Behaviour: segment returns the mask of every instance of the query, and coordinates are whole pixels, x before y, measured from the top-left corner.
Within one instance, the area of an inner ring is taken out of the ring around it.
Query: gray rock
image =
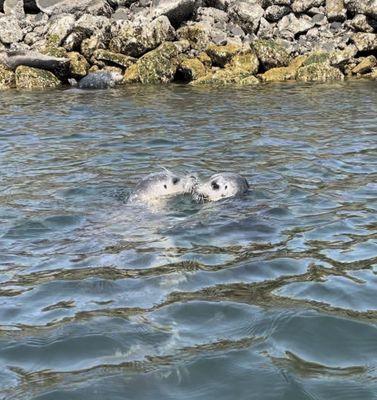
[[[286,16],[285,16],[280,20],[278,24],[278,28],[280,32],[288,31],[294,36],[298,34],[306,32],[310,29],[314,27],[314,23],[310,17],[305,15],[298,18],[292,13]]]
[[[104,0],[36,0],[36,4],[40,10],[49,15],[68,13],[72,14],[79,13],[87,13],[95,15],[105,15],[110,16],[112,12],[110,5]]]
[[[102,72],[98,72],[90,73],[79,81],[78,86],[81,89],[105,89],[113,87],[123,79],[122,75],[112,72]]]
[[[279,21],[282,17],[290,13],[291,12],[291,8],[287,6],[273,5],[268,7],[265,11],[265,19],[270,22],[275,22]]]
[[[312,18],[312,22],[317,26],[321,26],[327,24],[328,21],[326,16],[323,14],[315,14]]]
[[[153,17],[165,16],[169,19],[171,24],[175,27],[179,27],[183,22],[188,20],[197,10],[201,4],[201,0],[152,0],[152,8],[151,12]]]
[[[120,53],[135,57],[139,57],[149,51],[156,48],[162,43],[166,41],[172,41],[177,37],[174,29],[166,16],[160,16],[152,21],[142,20],[130,22],[131,21],[122,21],[112,25],[111,30],[111,34],[112,38],[109,44],[109,50],[116,53]]]
[[[4,11],[5,15],[12,16],[16,17],[17,19],[21,19],[25,17],[24,4],[23,0],[5,0],[3,6]]]
[[[11,44],[16,42],[20,42],[23,38],[23,33],[18,20],[13,16],[0,16],[0,41],[4,44]]]
[[[292,8],[293,12],[298,13],[303,13],[313,7],[317,7],[321,6],[324,2],[324,0],[294,0],[292,4]]]
[[[264,12],[263,8],[259,5],[254,3],[238,2],[234,2],[228,9],[228,14],[233,21],[239,25],[247,33],[255,33],[259,26],[260,20],[263,16]]]
[[[344,0],[345,6],[346,7],[348,11],[352,12],[355,14],[364,14],[373,18],[377,19],[377,1],[375,0]]]
[[[60,15],[54,18],[49,22],[47,30],[48,37],[53,41],[54,45],[60,46],[65,38],[73,31],[75,24],[75,17],[69,13],[64,15]]]
[[[355,30],[358,31],[364,32],[371,33],[374,31],[374,27],[370,24],[368,19],[365,15],[361,14],[357,14],[353,19],[346,22],[346,26]]]
[[[275,24],[270,24],[266,19],[262,17],[260,21],[260,24],[258,32],[258,37],[264,39],[269,39],[273,37],[274,30]]]
[[[339,21],[343,22],[346,18],[346,9],[344,5],[344,0],[326,0],[326,14],[329,21]]]
[[[111,16],[111,19],[116,20],[126,20],[130,19],[130,14],[131,14],[130,10],[123,7],[119,7]]]
[[[199,7],[196,13],[196,20],[200,21],[202,20],[213,21],[213,23],[223,22],[226,23],[230,20],[226,12],[217,9],[212,7]]]
[[[359,32],[354,34],[351,38],[356,47],[357,47],[358,51],[373,51],[377,50],[377,34],[373,33],[365,33]]]

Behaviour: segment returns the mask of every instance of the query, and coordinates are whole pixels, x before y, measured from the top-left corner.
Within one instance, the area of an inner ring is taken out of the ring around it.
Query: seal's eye
[[[176,177],[172,179],[173,184],[176,185],[179,181],[180,179]]]
[[[213,190],[217,190],[221,187],[216,183],[218,182],[213,181],[212,183],[211,181],[211,186]]]
[[[225,189],[227,189],[227,185],[226,184]]]
[[[167,185],[165,184],[164,183],[164,188],[167,189]]]

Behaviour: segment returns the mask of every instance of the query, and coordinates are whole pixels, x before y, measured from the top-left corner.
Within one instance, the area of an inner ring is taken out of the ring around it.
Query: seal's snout
[[[198,186],[199,184],[199,180],[197,175],[195,174],[190,174],[186,176],[186,180],[185,187],[187,193],[193,193]]]

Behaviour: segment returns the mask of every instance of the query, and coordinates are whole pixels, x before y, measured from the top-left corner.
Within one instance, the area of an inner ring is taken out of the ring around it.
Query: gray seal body
[[[120,73],[105,71],[100,72],[96,72],[90,73],[79,81],[78,86],[79,89],[105,89],[113,87],[120,81],[122,80],[122,76]]]

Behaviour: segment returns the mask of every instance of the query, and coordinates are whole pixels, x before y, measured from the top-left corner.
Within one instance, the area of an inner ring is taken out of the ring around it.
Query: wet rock
[[[377,34],[373,33],[363,33],[359,32],[354,34],[351,38],[353,42],[359,51],[365,52],[366,51],[372,51],[377,50]]]
[[[38,89],[55,88],[61,85],[60,81],[52,72],[35,68],[24,66],[18,66],[15,73],[16,83],[16,87],[19,89]]]
[[[287,6],[271,5],[265,11],[265,19],[270,22],[275,22],[279,21],[282,17],[290,13],[291,12],[291,8]]]
[[[110,16],[112,11],[110,5],[104,0],[35,0],[37,5],[40,10],[49,15],[55,15],[67,13],[71,14],[80,13],[87,13],[97,15],[103,15]]]
[[[298,81],[309,82],[322,82],[342,80],[344,79],[344,76],[339,69],[331,66],[325,62],[320,62],[318,63],[311,63],[307,65],[300,67],[297,72],[296,78]]]
[[[77,52],[69,52],[67,55],[70,60],[70,66],[69,68],[70,76],[77,78],[84,77],[88,73],[90,66],[90,65],[83,55]]]
[[[212,62],[210,57],[209,57],[207,53],[203,52],[201,52],[198,56],[197,58],[202,62],[204,66],[210,68],[212,66]]]
[[[223,69],[212,71],[208,73],[204,76],[192,82],[191,84],[196,86],[199,85],[210,85],[215,86],[234,85],[241,86],[254,85],[259,83],[259,80],[254,76],[242,70],[238,70],[234,68],[226,68]]]
[[[309,10],[310,8],[317,7],[321,6],[324,2],[324,0],[294,0],[291,7],[292,7],[292,11],[295,13],[303,13]]]
[[[179,43],[165,42],[156,49],[149,52],[143,56],[133,65],[127,69],[124,78],[125,83],[137,82],[138,81],[145,84],[170,83],[173,80],[179,65],[178,55],[183,51]]]
[[[372,56],[365,57],[357,66],[352,69],[352,73],[356,75],[357,75],[365,74],[370,72],[374,69],[373,68],[377,66],[377,60],[375,56],[371,55]]]
[[[12,16],[18,19],[22,19],[25,18],[24,4],[24,0],[5,0],[3,4],[3,7],[5,15]]]
[[[231,44],[222,46],[214,45],[210,45],[206,50],[206,52],[211,59],[213,65],[222,67],[226,64],[231,60],[233,56],[240,52],[241,48],[241,47],[237,45],[236,45]]]
[[[355,14],[364,14],[373,18],[377,19],[377,2],[374,0],[344,0],[345,6],[347,10]]]
[[[255,33],[259,26],[260,20],[263,16],[264,12],[263,8],[259,5],[255,3],[235,2],[228,9],[228,14],[231,19],[236,23],[247,33]]]
[[[10,44],[21,41],[23,38],[23,33],[18,20],[13,16],[0,16],[0,41],[4,44]]]
[[[259,61],[257,56],[254,51],[247,51],[233,56],[227,67],[231,68],[231,69],[239,71],[243,71],[253,75],[257,73],[259,68]]]
[[[298,69],[303,65],[307,58],[307,56],[298,56],[286,67],[273,68],[267,71],[263,74],[261,76],[262,81],[267,82],[279,82],[283,81],[294,80],[296,77]]]
[[[95,50],[93,54],[93,58],[95,61],[99,61],[114,65],[119,66],[123,68],[127,68],[129,67],[137,61],[137,59],[123,54],[110,52],[111,51],[100,49],[96,50]]]
[[[4,66],[0,64],[0,90],[9,89],[15,87],[15,76],[14,72],[8,69]]]
[[[344,4],[344,0],[326,0],[326,14],[329,21],[339,21],[343,22],[346,18],[346,10]]]
[[[204,64],[197,58],[184,58],[180,63],[177,72],[183,81],[188,82],[192,82],[190,81],[196,80],[202,77],[206,74],[206,68]]]
[[[117,27],[113,27],[112,38],[109,44],[109,50],[116,53],[122,53],[134,57],[139,57],[149,51],[159,46],[162,42],[174,40],[176,35],[174,29],[166,16],[161,16],[148,23],[147,21],[137,21],[135,22],[123,21],[118,30]]]
[[[185,21],[186,21],[194,14],[201,4],[201,0],[155,0],[154,5],[152,12],[153,17],[157,17],[163,15],[167,17],[172,25],[177,28]]]
[[[119,83],[122,81],[123,77],[119,72],[115,71],[116,72],[108,71],[99,71],[90,73],[79,81],[78,87],[81,89],[105,89],[115,87],[117,83]]]
[[[277,67],[286,66],[290,63],[290,56],[286,49],[273,40],[266,40],[260,39],[255,41],[251,45],[255,52],[259,60],[261,65],[264,70]]]

